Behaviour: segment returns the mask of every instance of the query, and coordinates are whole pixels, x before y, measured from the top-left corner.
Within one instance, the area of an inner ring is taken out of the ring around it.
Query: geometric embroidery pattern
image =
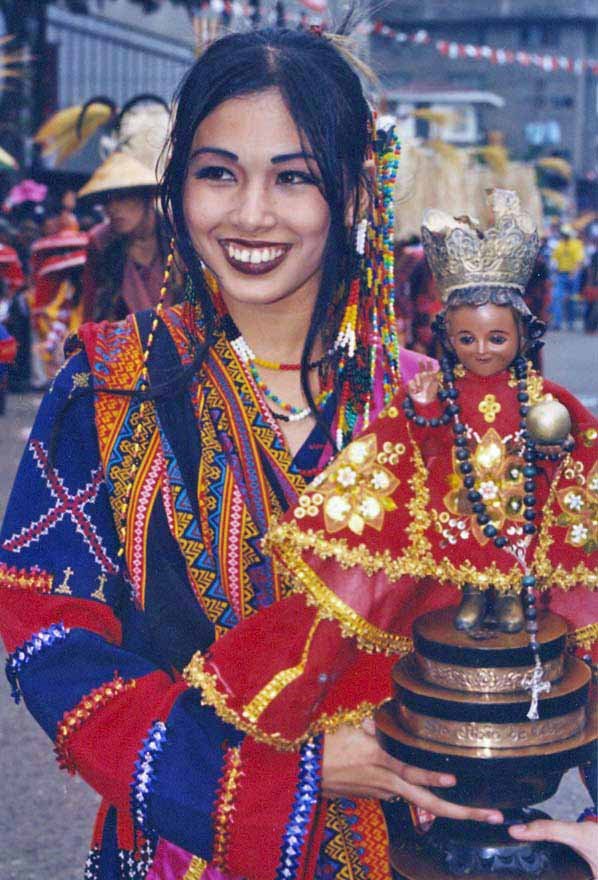
[[[27,590],[40,593],[50,593],[53,581],[53,575],[46,572],[35,566],[29,569],[19,569],[14,566],[9,566],[5,563],[0,563],[0,586],[7,589],[18,589]]]
[[[66,517],[69,517],[102,570],[113,575],[118,574],[118,569],[107,553],[93,523],[84,510],[86,505],[95,501],[103,481],[101,467],[92,472],[90,482],[73,494],[67,490],[62,479],[54,467],[49,465],[48,454],[43,443],[38,440],[31,440],[29,448],[47,487],[56,503],[42,515],[3,542],[3,549],[17,553],[45,535]]]

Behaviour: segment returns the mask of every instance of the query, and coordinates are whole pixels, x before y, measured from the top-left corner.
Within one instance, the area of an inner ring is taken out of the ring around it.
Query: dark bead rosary
[[[420,427],[436,427],[453,422],[452,428],[454,436],[455,455],[464,486],[474,514],[486,537],[491,540],[497,548],[505,548],[509,542],[506,536],[500,534],[491,519],[481,494],[475,487],[476,480],[468,442],[466,425],[460,420],[459,391],[455,386],[454,362],[445,355],[440,362],[443,384],[438,393],[438,399],[445,404],[444,411],[440,417],[428,419],[416,413],[414,401],[408,396],[402,404],[406,417]],[[537,460],[559,461],[562,454],[572,450],[575,441],[568,439],[561,444],[561,453],[545,453],[538,449],[536,443],[527,429],[527,416],[529,411],[528,364],[524,357],[518,356],[514,361],[511,368],[517,383],[517,398],[521,420],[519,424],[523,441],[524,513],[523,534],[530,536],[536,532],[536,492]],[[526,627],[534,659],[534,671],[530,685],[532,692],[532,705],[528,717],[537,719],[537,699],[541,689],[548,689],[542,682],[542,671],[537,634],[538,630],[535,589],[537,581],[534,574],[524,574],[521,580]]]

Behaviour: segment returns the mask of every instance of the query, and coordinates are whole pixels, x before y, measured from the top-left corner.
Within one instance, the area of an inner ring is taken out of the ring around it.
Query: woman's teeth
[[[264,248],[245,248],[227,243],[226,242],[225,247],[229,256],[236,261],[245,263],[256,264],[271,262],[283,255],[285,249],[280,247]]]

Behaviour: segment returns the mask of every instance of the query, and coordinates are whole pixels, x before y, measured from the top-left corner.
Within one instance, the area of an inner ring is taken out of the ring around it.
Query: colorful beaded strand
[[[141,463],[141,439],[144,428],[144,419],[147,401],[143,397],[149,390],[150,385],[148,363],[156,332],[164,307],[174,260],[174,238],[170,243],[170,250],[166,261],[160,294],[142,357],[142,365],[138,391],[142,395],[139,406],[137,423],[133,435],[132,442],[131,463],[125,495],[120,506],[120,514],[119,531],[120,546],[118,552],[119,557],[123,556],[125,548],[128,512],[135,478]]]

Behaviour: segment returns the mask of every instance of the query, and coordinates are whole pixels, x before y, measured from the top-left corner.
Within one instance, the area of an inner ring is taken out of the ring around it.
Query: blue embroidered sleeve
[[[0,629],[8,651],[7,674],[17,700],[21,694],[31,712],[55,744],[61,766],[78,773],[115,806],[131,815],[133,820],[201,856],[209,857],[212,845],[211,813],[222,770],[224,742],[235,744],[242,737],[199,704],[199,700],[159,659],[144,613],[133,606],[129,581],[118,554],[119,546],[98,449],[88,363],[84,353],[76,353],[63,368],[43,401],[20,465],[0,537]]]

